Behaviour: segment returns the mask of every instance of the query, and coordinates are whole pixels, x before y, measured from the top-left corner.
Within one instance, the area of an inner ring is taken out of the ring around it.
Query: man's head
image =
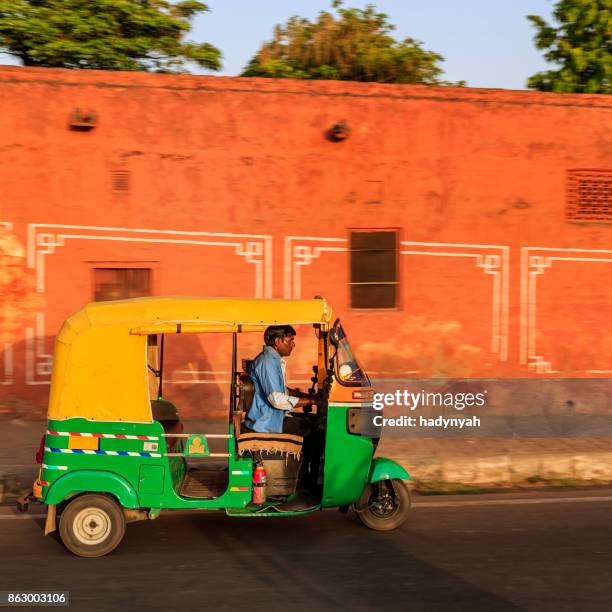
[[[283,357],[289,356],[295,346],[295,339],[296,331],[291,325],[278,325],[276,326],[269,326],[264,333],[264,341],[266,345],[272,347]]]

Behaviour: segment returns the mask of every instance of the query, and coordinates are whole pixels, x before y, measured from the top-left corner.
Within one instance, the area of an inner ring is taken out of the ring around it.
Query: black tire
[[[371,529],[379,531],[388,531],[400,527],[407,519],[411,504],[409,489],[401,480],[393,479],[367,485],[361,497],[355,504],[355,510],[359,519],[363,524]]]
[[[113,498],[100,494],[85,494],[68,503],[60,518],[59,531],[60,537],[65,546],[74,554],[83,557],[98,557],[108,554],[118,546],[124,536],[126,523],[123,510]]]

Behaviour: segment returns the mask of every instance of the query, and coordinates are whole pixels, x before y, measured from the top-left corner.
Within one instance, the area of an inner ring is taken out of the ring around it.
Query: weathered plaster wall
[[[612,230],[608,223],[572,224],[565,217],[568,169],[612,169],[611,105],[608,97],[329,82],[303,82],[12,68],[0,68],[0,220],[9,222],[24,246],[46,305],[37,317],[24,320],[23,338],[13,349],[3,390],[18,396],[45,397],[53,337],[65,316],[92,297],[92,267],[152,267],[154,293],[289,297],[326,295],[340,312],[370,371],[394,374],[468,376],[605,376],[612,372],[611,292]],[[399,229],[400,304],[395,311],[354,311],[349,306],[347,237],[350,228]],[[89,131],[70,130],[69,119],[76,108],[95,112],[97,126]],[[340,120],[350,125],[351,137],[335,144],[325,137],[326,131]]]

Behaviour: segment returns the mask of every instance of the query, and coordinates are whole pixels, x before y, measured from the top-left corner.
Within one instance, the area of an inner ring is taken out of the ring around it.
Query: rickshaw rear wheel
[[[118,546],[124,536],[126,523],[123,511],[115,500],[103,494],[86,494],[76,498],[68,503],[60,518],[59,533],[63,543],[74,554],[83,557],[98,557],[108,554]]]
[[[374,530],[385,531],[396,529],[404,523],[407,518],[411,503],[409,490],[402,480],[393,479],[378,482],[367,485],[361,497],[354,505],[357,516],[364,525]]]

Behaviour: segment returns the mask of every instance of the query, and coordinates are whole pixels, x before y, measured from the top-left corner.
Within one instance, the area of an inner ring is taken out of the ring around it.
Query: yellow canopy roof
[[[205,333],[261,331],[270,324],[320,324],[325,328],[333,322],[333,311],[324,299],[290,300],[177,297],[153,297],[109,302],[99,302],[88,304],[65,321],[56,339],[48,416],[53,420],[80,417],[96,420],[143,422],[151,422],[146,361],[146,335],[163,333]]]

